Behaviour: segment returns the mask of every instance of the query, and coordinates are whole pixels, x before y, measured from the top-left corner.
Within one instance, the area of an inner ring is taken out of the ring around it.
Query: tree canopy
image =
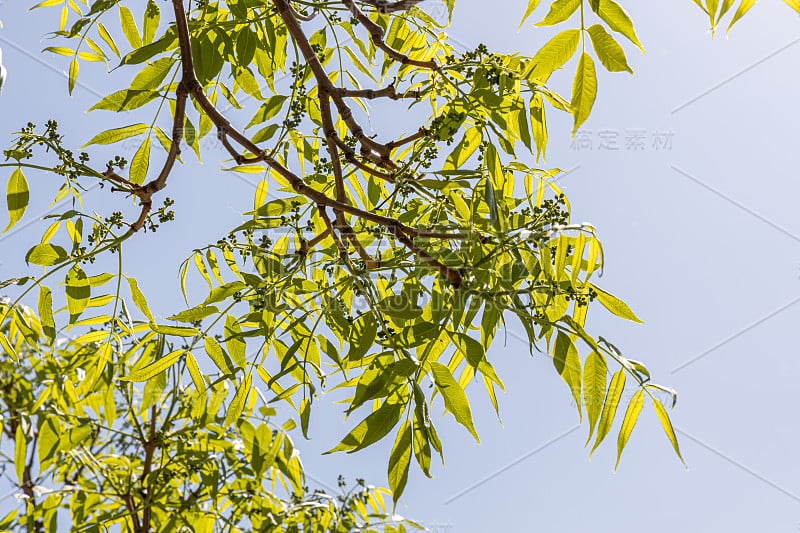
[[[431,477],[446,445],[438,436],[431,411],[447,412],[477,439],[467,386],[476,380],[496,410],[503,382],[486,353],[499,334],[512,323],[523,326],[530,349],[548,354],[586,424],[592,452],[608,437],[617,418],[617,466],[645,402],[651,404],[678,458],[680,448],[668,414],[678,395],[653,381],[645,365],[585,326],[588,309],[603,308],[622,319],[640,321],[626,303],[595,283],[605,260],[594,226],[571,222],[569,202],[555,180],[562,170],[538,167],[548,142],[546,112],[573,122],[573,134],[590,114],[597,91],[596,61],[608,72],[632,72],[625,55],[643,49],[629,15],[614,0],[529,1],[520,24],[568,25],[532,55],[491,51],[484,45],[460,54],[448,40],[443,23],[427,13],[419,0],[256,0],[136,3],[117,0],[46,0],[34,7],[57,18],[54,45],[44,49],[69,61],[68,91],[73,91],[81,69],[96,63],[113,70],[108,83],[125,82],[90,108],[119,114],[119,126],[77,141],[60,135],[57,122],[22,127],[6,151],[8,231],[24,218],[32,194],[73,200],[69,210],[48,216],[42,236],[24,255],[32,269],[0,284],[10,297],[0,301],[0,400],[3,434],[13,442],[12,464],[25,505],[0,519],[0,529],[53,531],[69,522],[74,530],[118,528],[136,533],[181,528],[196,531],[402,531],[419,527],[392,514],[413,466]],[[131,239],[156,239],[155,231],[175,218],[168,192],[174,167],[202,157],[225,172],[261,176],[253,207],[237,227],[219,229],[224,238],[201,236],[177,271],[184,299],[171,309],[150,309],[144,287],[126,273],[124,255]],[[341,495],[310,490],[292,437],[307,436],[314,419],[312,407],[331,390],[348,390],[347,432],[328,453],[354,453],[385,439],[392,445],[387,464],[388,490],[341,482]],[[695,0],[715,28],[726,19],[729,29],[755,2]],[[569,98],[548,85],[549,77],[578,54]],[[399,131],[380,119],[391,106],[402,106],[416,123],[410,131]],[[204,152],[201,140],[214,134],[229,158],[221,163]],[[82,193],[95,183],[104,183],[103,202],[84,205]],[[131,162],[112,152],[122,142],[137,142]],[[207,283],[208,291],[186,290],[190,277]],[[241,131],[232,124],[234,114],[248,124]],[[378,135],[367,133],[366,122],[377,125]],[[0,56],[0,90],[6,76]],[[456,2],[444,1],[449,16]]]

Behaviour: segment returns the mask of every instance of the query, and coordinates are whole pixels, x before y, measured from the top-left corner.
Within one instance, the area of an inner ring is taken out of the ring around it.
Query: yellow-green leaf
[[[4,233],[13,227],[22,217],[29,203],[29,189],[27,181],[21,169],[17,168],[12,173],[8,181],[6,197],[9,216],[9,223],[3,231]]]
[[[127,278],[133,301],[137,307],[145,316],[149,321],[153,322],[153,316],[149,309],[146,299],[140,289],[139,289],[137,281],[133,278]]]
[[[591,438],[603,407],[603,402],[605,397],[607,378],[607,364],[605,359],[601,354],[596,351],[592,351],[586,358],[584,366],[583,385],[583,397],[590,429],[587,443]]]
[[[590,453],[590,456],[601,443],[609,432],[614,419],[617,407],[620,402],[621,396],[624,389],[626,378],[624,369],[620,369],[613,376],[607,392],[596,435],[595,443]]]
[[[519,25],[518,30],[520,29],[527,18],[534,12],[540,1],[541,0],[529,0],[528,5]]]
[[[562,332],[558,332],[553,351],[553,362],[557,371],[570,389],[571,394],[576,404],[580,416],[582,417],[581,403],[582,373],[581,364],[577,349],[568,335]]]
[[[659,400],[655,397],[651,396],[657,415],[661,423],[662,427],[667,435],[673,447],[675,452],[686,467],[686,464],[682,457],[677,439],[671,422],[667,412]]]
[[[543,20],[536,24],[536,26],[547,26],[556,24],[567,20],[578,8],[581,4],[582,0],[555,0],[550,6],[548,13]]]
[[[142,134],[149,130],[149,126],[141,123],[118,128],[107,130],[97,135],[84,145],[84,147],[95,144],[104,145],[115,143],[122,140]]]
[[[15,350],[3,332],[0,332],[0,347],[2,347],[6,355],[10,357],[14,362],[19,362],[19,357]]]
[[[441,394],[444,400],[446,410],[453,414],[456,420],[470,431],[474,438],[479,442],[479,438],[474,425],[468,400],[466,395],[461,387],[452,375],[447,366],[437,362],[431,362],[430,366],[437,389]]]
[[[391,490],[395,507],[403,492],[407,482],[411,456],[412,452],[412,436],[411,425],[407,419],[401,426],[399,430],[392,450],[390,455],[388,467],[388,475],[389,487]]]
[[[615,466],[615,471],[618,466],[624,448],[628,441],[632,431],[638,419],[638,417],[643,405],[643,390],[638,390],[633,396],[630,401],[621,426],[618,438],[617,449],[617,458]]]
[[[52,308],[52,295],[50,289],[40,284],[38,303],[38,308],[40,321],[43,331],[51,344],[54,342],[56,332]]]
[[[135,154],[131,162],[130,173],[130,181],[135,184],[142,184],[146,179],[149,167],[150,153],[151,140],[150,136],[147,136]]]
[[[593,106],[596,97],[597,85],[596,73],[593,60],[585,51],[581,55],[573,82],[571,105],[574,118],[573,136],[579,127],[585,122],[589,115]]]
[[[185,350],[179,349],[168,354],[154,361],[142,368],[138,369],[126,376],[119,378],[123,381],[139,382],[146,381],[170,367],[182,356]]]
[[[119,6],[119,13],[121,26],[124,34],[132,48],[137,49],[142,47],[142,41],[131,11],[127,7]]]
[[[631,19],[622,7],[613,0],[593,0],[588,3],[601,19],[614,31],[622,34],[637,46],[644,52],[644,48],[635,33]]]
[[[632,74],[632,71],[627,63],[623,48],[614,39],[601,25],[595,24],[588,29],[592,44],[599,60],[608,71],[613,72],[617,72],[626,71]]]
[[[68,88],[69,94],[72,94],[76,81],[79,69],[77,57],[74,57],[71,62],[69,70],[68,83]]]
[[[235,421],[238,420],[245,406],[251,389],[252,381],[252,374],[248,373],[243,380],[238,386],[235,394],[227,411],[223,426],[223,427],[227,427]]]
[[[87,306],[90,298],[91,289],[88,278],[83,270],[76,264],[69,271],[65,279],[67,306],[70,317],[70,323],[75,322]]]
[[[574,54],[578,47],[580,40],[580,29],[570,29],[561,32],[548,41],[542,48],[538,50],[531,62],[529,67],[524,75],[529,80],[533,82],[537,81],[546,82],[552,73],[566,63]]]
[[[643,323],[623,301],[593,284],[590,284],[597,294],[596,299],[607,309],[616,316],[630,320],[639,323]]]

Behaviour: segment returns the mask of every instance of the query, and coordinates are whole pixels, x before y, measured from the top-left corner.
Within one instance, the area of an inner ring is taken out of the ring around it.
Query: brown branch
[[[39,435],[37,431],[34,437],[31,448],[31,454],[28,461],[24,466],[21,487],[24,493],[28,498],[33,509],[37,508],[37,506],[33,489],[34,485],[31,473],[36,452]],[[29,520],[33,520],[34,526],[34,531],[37,533],[43,533],[43,523],[39,520],[34,519],[29,516]],[[25,439],[24,435],[22,438]]]
[[[393,2],[389,2],[386,0],[361,0],[361,1],[374,7],[379,13],[384,14],[394,12],[407,10],[413,7],[424,0],[398,0]]]
[[[133,523],[133,529],[134,533],[142,533],[142,528],[137,511],[133,497],[131,494],[123,494],[121,496],[130,515]]]
[[[430,134],[430,130],[422,127],[416,133],[389,143],[388,142],[386,146],[391,150],[403,145],[410,143],[425,137]]]
[[[307,241],[303,243],[301,247],[296,253],[300,255],[306,255],[310,249],[311,249],[315,246],[330,234],[329,230],[326,230],[315,237],[311,241]]]
[[[417,99],[421,96],[422,92],[418,90],[410,91],[403,93],[397,93],[393,83],[383,89],[361,89],[357,90],[353,89],[335,88],[335,92],[342,97],[374,99],[383,98],[388,98],[393,100],[410,99]]]
[[[417,256],[422,261],[436,269],[443,275],[448,278],[454,287],[457,288],[463,283],[463,278],[459,272],[444,265],[417,246],[414,243],[402,230],[399,226],[395,225],[388,228],[394,233],[395,237]]]
[[[365,268],[368,270],[379,267],[380,263],[380,260],[375,260],[371,257],[357,237],[352,227],[345,221],[343,225],[342,224],[343,233],[353,246],[365,264]]]
[[[195,75],[191,53],[190,38],[187,24],[177,23],[182,69],[182,78],[177,87],[170,149],[161,170],[156,178],[144,185],[140,186],[129,181],[114,173],[110,168],[104,173],[105,177],[123,185],[129,188],[141,201],[141,212],[136,221],[131,225],[129,233],[135,232],[144,227],[152,207],[152,196],[165,187],[168,178],[180,153],[180,144],[183,138],[186,102],[193,86],[198,83]],[[186,20],[182,0],[173,0],[176,21]]]
[[[384,34],[383,28],[373,21],[358,8],[353,0],[341,0],[344,5],[350,10],[353,15],[367,29],[374,45],[384,51],[385,54],[394,60],[404,65],[412,65],[432,70],[437,70],[441,67],[433,60],[426,61],[414,60],[392,48],[383,40]],[[413,0],[409,6],[414,4]],[[395,11],[403,8],[396,8]],[[405,4],[409,2],[399,2]]]
[[[331,115],[330,103],[328,93],[320,92],[319,97],[320,109],[324,132],[327,143],[327,147],[331,160],[335,182],[336,198],[339,202],[346,203],[347,201],[344,185],[341,164],[339,159],[338,146],[334,139],[338,137],[336,133]],[[340,218],[337,212],[337,220]]]
[[[355,154],[350,152],[345,152],[345,157],[347,160],[349,162],[359,169],[374,176],[389,182],[391,183],[395,183],[395,178],[390,174],[386,173],[376,170],[369,166],[358,160]]]
[[[457,287],[463,282],[458,272],[443,265],[413,243],[414,237],[428,237],[446,239],[465,239],[465,235],[433,232],[408,226],[393,218],[372,213],[347,204],[344,195],[335,200],[307,185],[304,180],[262,150],[242,133],[232,126],[208,98],[196,77],[192,63],[187,19],[182,4],[182,0],[173,0],[180,44],[183,77],[178,89],[187,91],[216,126],[221,139],[226,139],[225,146],[238,161],[250,163],[262,160],[286,179],[297,193],[305,196],[317,204],[328,231],[342,254],[347,254],[347,248],[336,234],[324,208],[331,207],[339,218],[343,212],[389,228],[401,242],[424,262],[432,266],[444,275]],[[320,96],[329,95],[336,105],[341,118],[362,145],[362,153],[377,152],[384,162],[394,163],[388,158],[388,147],[367,138],[353,118],[350,109],[336,91],[295,18],[286,0],[274,0],[278,11],[308,63],[318,83]],[[228,136],[253,155],[252,159],[239,155],[227,141]],[[328,149],[333,147],[332,154],[336,154],[337,140],[331,119],[325,135],[334,132]],[[338,161],[338,155],[334,159],[334,170]],[[173,148],[179,143],[173,142]]]
[[[322,205],[318,205],[319,213],[325,224],[328,232],[334,241],[340,252],[340,256],[343,258],[348,255],[347,248],[335,232],[330,219],[328,216],[324,206]]]
[[[277,10],[293,39],[298,46],[307,64],[311,69],[317,82],[320,95],[325,92],[330,95],[339,112],[340,117],[344,121],[352,135],[357,139],[362,146],[361,154],[366,155],[373,151],[388,160],[388,152],[385,146],[375,141],[366,135],[360,125],[355,121],[351,109],[341,96],[337,94],[336,89],[328,77],[322,65],[297,21],[292,15],[290,6],[286,0],[274,0]]]
[[[299,20],[306,22],[312,21],[319,13],[319,9],[315,6],[312,12],[308,15],[302,15],[298,12],[290,5],[289,6],[292,12],[293,16]]]

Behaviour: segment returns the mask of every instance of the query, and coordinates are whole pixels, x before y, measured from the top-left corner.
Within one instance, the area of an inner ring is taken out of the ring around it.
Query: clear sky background
[[[546,166],[573,170],[560,180],[572,205],[573,222],[591,221],[603,240],[607,261],[601,286],[626,300],[646,324],[638,325],[617,320],[597,306],[590,315],[589,330],[610,339],[630,357],[646,362],[655,381],[678,389],[680,399],[672,415],[689,472],[678,462],[650,406],[645,407],[615,474],[616,433],[612,433],[590,461],[568,391],[545,355],[531,356],[514,328],[489,354],[508,391],[500,397],[502,426],[479,385],[470,396],[481,445],[448,416],[437,423],[445,446],[446,468],[438,467],[431,481],[414,468],[398,512],[438,532],[529,531],[800,531],[800,471],[797,404],[800,369],[796,336],[800,307],[799,127],[800,111],[800,19],[781,2],[761,2],[725,37],[723,28],[712,41],[706,16],[689,0],[663,3],[624,1],[647,53],[625,46],[634,75],[600,72],[598,98],[591,117],[573,141],[570,116],[549,112],[550,139]],[[39,37],[55,25],[55,11],[27,13],[28,2],[0,3],[0,46],[9,77],[0,101],[0,139],[26,123],[58,118],[69,144],[78,147],[101,129],[149,120],[148,116],[82,113],[103,96],[124,86],[128,73],[106,79],[102,67],[83,70],[73,96],[67,97],[63,58],[38,52],[46,45]],[[225,155],[210,145],[203,167],[191,162],[175,169],[166,194],[176,199],[176,222],[133,240],[125,257],[158,314],[168,316],[178,300],[177,266],[194,249],[225,234],[252,205],[254,187],[247,179],[218,171]],[[312,418],[312,441],[296,436],[307,471],[320,485],[334,486],[339,473],[383,486],[391,440],[353,455],[322,456],[356,421],[342,422],[341,407],[320,402]],[[491,49],[532,54],[555,32],[528,25],[516,32],[524,1],[458,0],[450,36],[471,49],[482,41]],[[25,250],[44,231],[41,221],[0,237],[0,280],[20,274]],[[35,194],[24,223],[46,213],[52,194],[36,194],[46,177],[28,175]],[[575,61],[551,79],[555,89],[568,94]],[[96,189],[86,194],[86,202],[105,201],[109,193]],[[379,120],[402,120],[402,110]],[[15,504],[9,497],[0,502],[0,510]],[[136,146],[125,147],[129,160]]]

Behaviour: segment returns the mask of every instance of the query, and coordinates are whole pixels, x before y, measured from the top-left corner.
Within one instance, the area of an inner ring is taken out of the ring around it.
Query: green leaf
[[[19,357],[15,350],[4,333],[0,331],[0,347],[2,347],[6,355],[10,357],[14,362],[19,362]]]
[[[245,213],[247,215],[254,215],[261,218],[276,217],[287,214],[294,209],[296,204],[303,204],[307,202],[301,198],[294,198],[292,199],[279,199],[268,202],[257,209],[257,210]]]
[[[534,12],[540,1],[541,0],[529,0],[528,5],[519,25],[518,32],[527,18]]]
[[[736,22],[749,11],[750,8],[755,4],[756,0],[742,0],[742,1],[734,15],[726,31],[726,34]]]
[[[178,43],[177,35],[171,27],[163,37],[153,43],[134,50],[122,58],[121,65],[135,64],[139,64],[144,62],[159,54],[168,50]]]
[[[40,284],[38,303],[39,316],[43,331],[48,339],[50,344],[54,342],[56,331],[53,315],[52,306],[52,295],[50,289]]]
[[[377,325],[374,317],[370,314],[365,314],[358,318],[353,324],[350,330],[350,335],[348,341],[350,345],[347,357],[350,361],[357,361],[363,357],[374,344],[377,333]]]
[[[308,439],[308,430],[310,418],[311,404],[309,398],[305,398],[302,400],[300,412],[301,428],[304,438]]]
[[[223,301],[232,295],[246,288],[246,284],[237,280],[214,288],[210,291],[203,305],[207,305]]]
[[[168,318],[169,320],[173,320],[188,323],[201,321],[203,319],[211,315],[219,313],[219,309],[215,306],[197,306],[197,307],[183,311]]]
[[[93,144],[104,145],[115,143],[128,138],[142,134],[149,130],[149,126],[141,123],[118,128],[107,130],[97,135],[84,145],[82,148]]]
[[[667,435],[672,445],[675,452],[678,456],[685,467],[687,466],[681,455],[678,442],[671,422],[668,414],[664,407],[659,400],[651,395],[651,398],[658,417],[664,431]]]
[[[392,492],[392,496],[395,507],[405,488],[407,482],[411,456],[412,452],[412,434],[410,421],[406,420],[401,426],[399,430],[392,450],[390,455],[388,467],[388,475],[389,487]]]
[[[129,180],[133,183],[138,185],[143,183],[145,181],[149,167],[151,137],[146,137],[134,156],[131,163]]]
[[[482,133],[480,128],[472,127],[465,132],[461,140],[448,157],[444,165],[443,169],[460,169],[473,153],[478,149],[482,139]]]
[[[252,373],[247,373],[247,374],[242,381],[237,387],[236,392],[226,413],[223,428],[227,427],[240,418],[248,399],[252,384]]]
[[[243,67],[249,66],[254,57],[256,49],[258,45],[258,39],[255,33],[245,24],[239,32],[236,38],[236,55],[239,65]]]
[[[618,438],[617,449],[617,458],[615,466],[615,471],[618,466],[624,448],[637,421],[638,417],[643,405],[643,390],[638,390],[633,396],[630,401],[621,426]]]
[[[589,3],[598,16],[614,31],[620,33],[632,42],[644,52],[644,48],[635,33],[632,22],[630,18],[621,6],[612,0],[594,0]]]
[[[199,367],[193,355],[189,351],[186,354],[186,365],[188,369],[196,390],[199,392],[205,390],[205,382],[202,374],[199,369]]]
[[[4,233],[13,227],[22,217],[29,203],[29,189],[27,181],[21,169],[17,168],[12,173],[7,184],[7,190],[6,197],[10,221],[2,233]]]
[[[597,294],[596,299],[607,309],[616,316],[639,323],[643,323],[622,300],[592,284],[590,284]]]
[[[143,44],[148,44],[152,43],[160,21],[160,11],[157,4],[152,0],[148,0],[144,13],[142,38]]]
[[[16,430],[14,441],[15,443],[14,464],[20,486],[23,486],[24,476],[24,471],[26,466],[27,450],[27,441],[22,430],[22,424],[18,424]]]
[[[71,62],[70,65],[68,79],[68,91],[70,95],[72,94],[76,81],[79,69],[77,57],[74,57]]]
[[[59,439],[58,451],[68,451],[74,448],[89,437],[92,433],[92,425],[87,424],[69,429],[66,433],[62,433]]]
[[[531,99],[530,104],[531,129],[534,142],[536,146],[536,155],[538,164],[539,157],[544,155],[548,139],[542,93],[536,92]]]
[[[205,350],[216,366],[225,374],[234,374],[235,372],[233,365],[228,355],[220,346],[214,338],[210,337],[205,337]]]
[[[528,80],[533,82],[537,81],[546,82],[552,73],[564,65],[574,54],[577,49],[580,42],[580,29],[570,29],[561,32],[548,41],[541,49],[539,49],[526,70],[525,76]]]
[[[152,322],[150,322],[149,326],[152,331],[166,335],[169,335],[185,337],[193,337],[200,334],[198,329],[190,327],[182,327],[159,324]]]
[[[134,78],[130,85],[130,90],[137,91],[152,91],[158,89],[170,71],[176,60],[175,58],[166,57],[160,58],[144,67]]]
[[[430,366],[437,389],[441,394],[444,400],[446,410],[450,412],[460,424],[467,428],[476,440],[480,443],[478,435],[475,429],[468,400],[466,395],[458,383],[453,377],[447,366],[437,362],[431,362]]]
[[[597,85],[596,73],[593,60],[585,51],[581,55],[573,82],[571,105],[574,117],[573,136],[579,127],[585,122],[589,115],[593,106],[596,97]]]
[[[146,299],[140,289],[139,289],[137,281],[133,278],[127,278],[132,298],[136,306],[145,316],[149,321],[153,322],[153,316],[149,309]]]
[[[784,2],[797,12],[800,13],[800,0],[784,0]]]
[[[280,111],[284,102],[288,97],[281,95],[275,95],[266,100],[266,102],[260,107],[246,127],[245,130],[253,126],[267,121],[276,116]]]
[[[403,321],[416,319],[422,315],[423,311],[408,295],[405,291],[398,294],[388,296],[376,304],[376,308],[384,314],[396,319]]]
[[[623,49],[605,29],[600,24],[595,24],[588,29],[589,34],[595,51],[600,61],[606,69],[611,72],[617,72],[626,71],[632,74],[633,73],[628,65]]]
[[[607,392],[596,435],[595,443],[590,453],[590,456],[601,443],[609,432],[615,416],[616,410],[621,398],[624,389],[626,378],[624,369],[620,369],[613,376]]]
[[[74,323],[88,305],[91,294],[91,289],[88,278],[83,270],[76,264],[69,271],[65,279],[67,306],[70,317],[70,323]]]
[[[238,367],[243,369],[246,364],[246,344],[241,335],[241,329],[234,317],[229,314],[226,317],[224,330],[225,342],[227,348],[233,362]]]
[[[120,90],[105,97],[89,109],[89,111],[98,110],[107,110],[116,112],[135,109],[143,106],[155,99],[160,94],[156,91],[146,90]]]
[[[262,100],[263,96],[260,89],[259,84],[250,70],[246,68],[242,68],[237,71],[234,77],[237,83],[249,96],[258,100]]]
[[[554,25],[567,20],[572,16],[581,4],[582,0],[555,0],[550,6],[549,11],[543,20],[536,24],[536,26],[547,26]]]
[[[392,401],[388,399],[376,410],[359,423],[337,446],[324,453],[328,454],[339,451],[346,451],[350,453],[363,449],[380,440],[387,435],[399,420],[404,408],[403,404]]]
[[[37,452],[40,465],[44,463],[54,455],[58,449],[59,442],[59,438],[63,430],[59,421],[58,417],[53,416],[49,416],[43,419],[39,433],[38,448]]]
[[[119,6],[119,14],[121,26],[124,34],[132,48],[137,49],[142,47],[142,43],[140,35],[131,12],[127,7]]]
[[[112,37],[108,31],[101,22],[97,22],[98,32],[104,41],[111,49],[115,55],[119,58],[121,55],[117,46]]]
[[[607,380],[607,365],[606,360],[601,354],[596,351],[592,351],[587,357],[584,364],[583,389],[583,396],[590,428],[589,435],[587,442],[591,439],[597,422],[601,413],[605,396]]]
[[[138,382],[142,382],[148,380],[172,366],[185,352],[182,348],[157,359],[144,367],[131,372],[128,376],[118,378],[123,381]]]
[[[577,349],[568,335],[562,332],[559,332],[556,339],[553,354],[553,362],[559,374],[568,386],[575,402],[580,416],[582,416],[581,403],[581,390],[582,386],[581,373],[581,364]]]

